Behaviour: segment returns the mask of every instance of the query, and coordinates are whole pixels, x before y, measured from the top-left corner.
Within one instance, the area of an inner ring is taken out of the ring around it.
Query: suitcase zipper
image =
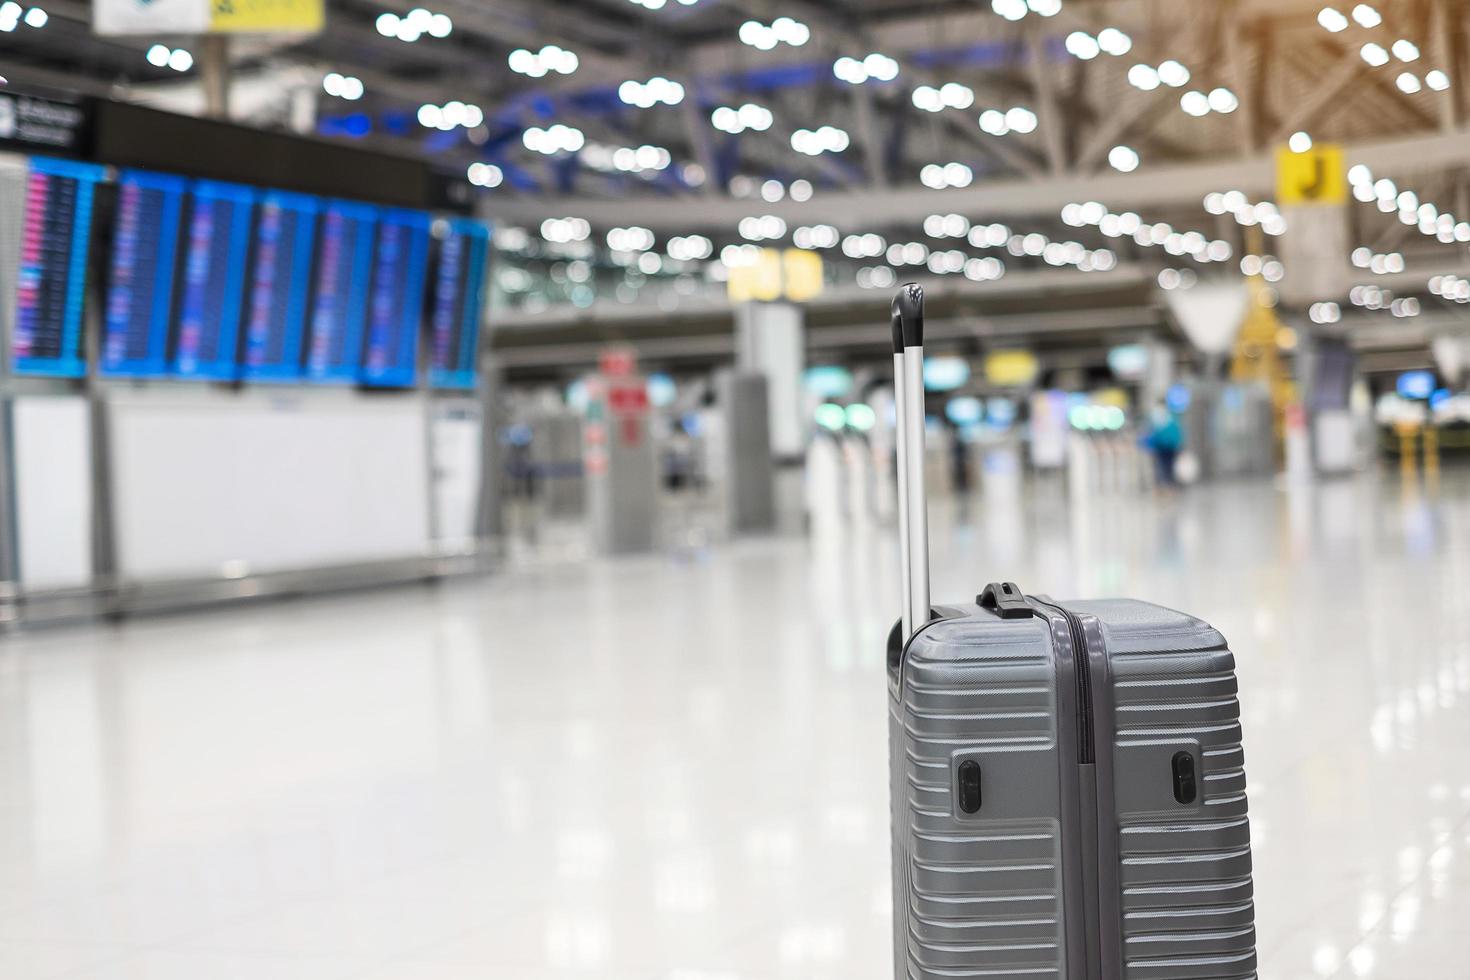
[[[1078,719],[1078,764],[1086,765],[1095,763],[1094,728],[1094,712],[1090,668],[1090,661],[1080,620],[1072,613],[1057,603],[1034,597],[1032,598],[1054,609],[1062,615],[1067,623],[1072,643]]]

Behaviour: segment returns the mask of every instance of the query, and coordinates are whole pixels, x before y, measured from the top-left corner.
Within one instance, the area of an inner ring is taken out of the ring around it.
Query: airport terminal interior
[[[0,4],[0,977],[4,980],[1030,980],[1464,980],[1470,900],[1470,375],[1470,0],[432,0],[3,0]],[[1224,637],[1194,648],[1092,600],[1127,596],[1198,617]]]

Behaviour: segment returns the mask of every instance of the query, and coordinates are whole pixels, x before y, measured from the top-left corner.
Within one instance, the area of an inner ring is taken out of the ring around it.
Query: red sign
[[[611,347],[600,351],[599,362],[600,371],[605,375],[616,377],[624,377],[632,374],[636,367],[636,354],[630,347]]]
[[[630,385],[615,386],[610,389],[608,401],[612,412],[621,415],[643,414],[647,411],[649,405],[646,386],[641,384],[636,386]]]

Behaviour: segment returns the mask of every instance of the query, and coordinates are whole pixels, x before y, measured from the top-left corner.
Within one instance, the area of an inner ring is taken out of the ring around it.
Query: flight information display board
[[[484,223],[470,219],[452,219],[441,247],[436,277],[431,320],[431,350],[430,381],[435,387],[458,388],[474,388],[476,376],[475,368],[489,247],[490,229]]]
[[[118,177],[118,199],[114,227],[100,363],[101,373],[116,376],[159,376],[167,370],[167,348],[180,217],[186,181],[181,177],[125,170]]]
[[[252,188],[205,180],[192,183],[187,228],[186,254],[181,283],[172,371],[178,377],[208,380],[232,380],[238,377],[238,350],[252,214],[257,194]]]
[[[29,162],[20,232],[21,244],[17,274],[15,320],[10,340],[12,369],[19,374],[79,377],[86,372],[81,348],[83,307],[95,187],[105,172],[101,166],[33,156]]]
[[[261,196],[256,227],[254,268],[250,288],[249,313],[246,328],[243,377],[258,380],[299,380],[302,364],[302,346],[307,307],[314,235],[320,200],[310,196],[269,190]]]
[[[376,247],[366,346],[361,377],[363,384],[385,387],[409,387],[415,383],[418,335],[422,319],[430,220],[426,213],[386,208],[381,214]]]
[[[355,383],[359,377],[370,280],[372,273],[374,236],[378,213],[377,207],[357,203],[332,201],[326,204],[322,213],[306,363],[306,375],[310,381]]]

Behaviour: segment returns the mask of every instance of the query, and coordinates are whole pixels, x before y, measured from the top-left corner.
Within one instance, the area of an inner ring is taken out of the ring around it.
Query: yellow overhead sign
[[[210,33],[319,33],[324,27],[324,0],[212,0]]]
[[[1039,372],[1039,363],[1035,355],[1027,349],[1007,349],[990,352],[985,356],[983,369],[985,378],[989,383],[1000,386],[1023,386],[1032,383]]]
[[[823,265],[821,255],[814,251],[793,248],[785,251],[783,256],[784,272],[784,291],[786,298],[795,301],[804,301],[820,295],[823,288]]]
[[[799,302],[811,299],[821,294],[823,286],[823,267],[820,254],[811,250],[762,248],[753,261],[744,261],[728,269],[727,294],[731,302],[788,300]]]
[[[1323,143],[1314,145],[1305,152],[1296,152],[1284,146],[1277,150],[1277,202],[1282,205],[1344,204],[1348,196],[1343,153],[1340,145]]]

